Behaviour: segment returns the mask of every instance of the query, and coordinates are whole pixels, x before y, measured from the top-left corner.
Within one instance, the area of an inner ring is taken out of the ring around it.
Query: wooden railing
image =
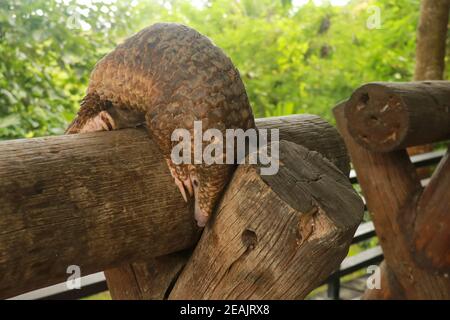
[[[447,151],[425,185],[408,155],[407,148],[430,143],[445,143],[450,137],[450,81],[426,81],[406,83],[372,83],[362,86],[355,91],[348,100],[341,103],[333,109],[339,131],[345,142],[369,210],[371,214],[383,253],[384,259],[380,266],[380,288],[369,288],[362,297],[365,299],[450,299],[450,249],[449,245],[450,233],[450,155]]]
[[[351,257],[347,257],[341,264],[340,270],[332,275],[327,282],[327,298],[336,300],[341,299],[340,290],[342,278],[346,276],[361,270],[366,271],[367,266],[378,265],[383,259],[382,247],[378,245],[367,249]],[[431,167],[437,165],[445,154],[444,148],[433,152],[411,156],[411,161],[417,169],[418,168]],[[372,221],[371,221],[361,223],[356,232],[353,239],[352,244],[357,244],[370,239],[376,237],[375,227]],[[351,169],[350,178],[352,184],[357,185],[358,183],[355,171]],[[428,183],[428,179],[424,179],[422,185],[424,186]]]
[[[280,171],[274,176],[262,176],[258,165],[243,164],[238,167],[210,223],[199,238],[199,231],[193,219],[192,202],[185,203],[174,185],[161,154],[142,128],[95,133],[0,142],[0,166],[0,297],[9,298],[68,279],[67,266],[78,265],[83,276],[104,270],[111,296],[116,299],[205,299],[212,298],[235,299],[302,299],[337,269],[344,258],[363,213],[363,203],[348,181],[349,160],[342,140],[334,127],[316,116],[300,115],[286,117],[257,119],[258,129],[280,129]],[[106,288],[92,283],[83,290]],[[208,286],[200,280],[208,277]]]
[[[65,280],[67,264],[80,264],[85,275],[104,270],[112,297],[118,299],[184,299],[188,298],[257,299],[303,299],[311,290],[328,281],[330,298],[339,298],[339,278],[385,259],[381,265],[383,290],[367,290],[364,298],[448,298],[449,247],[444,245],[449,236],[448,202],[450,163],[448,153],[438,151],[409,159],[404,148],[422,143],[438,142],[450,138],[450,82],[425,82],[397,84],[368,84],[356,90],[348,102],[341,103],[334,110],[340,132],[344,138],[358,176],[358,181],[367,200],[383,252],[376,247],[344,259],[350,245],[374,237],[374,226],[369,222],[359,225],[365,207],[348,182],[349,164],[345,148],[335,129],[319,118],[312,116],[295,116],[258,120],[258,128],[280,128],[281,174],[272,179],[261,176],[254,166],[240,165],[216,211],[214,222],[207,227],[198,242],[199,230],[193,225],[191,207],[185,204],[175,189],[159,152],[142,130],[135,130],[2,142],[0,158],[0,252],[0,297],[11,297]],[[28,294],[30,298],[78,298],[107,288],[100,272],[91,276],[83,289],[63,293],[54,287]],[[418,180],[414,167],[433,165],[440,162],[431,179]],[[206,275],[209,285],[200,285],[198,280]],[[267,263],[267,257],[275,258],[277,263]],[[354,173],[349,179],[356,184]]]
[[[15,299],[80,299],[109,290],[103,272],[99,272],[82,278],[82,288],[69,290],[64,282],[60,284],[29,292],[12,298]],[[351,257],[346,257],[341,264],[339,271],[330,276],[326,283],[328,287],[328,299],[341,299],[340,294],[340,289],[343,277],[362,270],[366,270],[367,266],[379,264],[383,259],[382,249],[379,245],[378,247],[370,248]],[[416,168],[431,167],[439,163],[446,151],[442,149],[436,151],[424,154],[412,156],[411,159]],[[352,245],[376,237],[375,229],[372,221],[362,222],[356,231],[352,241]],[[358,183],[355,171],[351,169],[350,176],[350,182],[355,185]]]

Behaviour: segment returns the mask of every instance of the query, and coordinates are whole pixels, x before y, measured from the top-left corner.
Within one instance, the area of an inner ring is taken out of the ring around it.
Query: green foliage
[[[333,122],[330,108],[346,97],[361,83],[373,81],[407,81],[412,78],[415,50],[415,35],[419,12],[419,0],[377,0],[351,1],[347,6],[337,7],[327,4],[318,7],[311,2],[299,8],[292,5],[292,1],[286,0],[271,1],[267,0],[211,0],[200,6],[185,0],[161,0],[157,1],[131,0],[88,1],[62,0],[3,0],[0,5],[0,139],[60,134],[75,113],[87,85],[90,71],[98,60],[125,37],[157,21],[181,22],[195,28],[208,36],[230,56],[242,75],[256,116],[261,117],[297,113],[315,113]],[[367,29],[366,22],[372,13],[370,6],[378,6],[381,14],[381,29]]]
[[[82,300],[112,300],[111,296],[109,291],[104,291],[106,292],[103,292],[89,296],[86,297],[81,299]]]
[[[69,0],[66,6],[59,1],[8,0],[0,2],[0,138],[30,137],[40,135],[61,134],[69,119],[73,117],[87,84],[90,71],[98,59],[113,47],[118,30],[126,29],[125,16],[115,28],[116,16],[100,10],[101,4],[93,5],[88,17],[80,14],[79,22],[91,27],[89,31],[81,29],[72,21],[74,7]],[[87,6],[78,6],[79,10],[85,10]]]

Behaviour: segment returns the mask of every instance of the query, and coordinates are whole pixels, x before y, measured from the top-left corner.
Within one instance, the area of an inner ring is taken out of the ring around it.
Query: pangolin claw
[[[179,189],[182,195],[185,202],[189,202],[188,201],[184,185],[178,178],[175,178],[175,183]]]

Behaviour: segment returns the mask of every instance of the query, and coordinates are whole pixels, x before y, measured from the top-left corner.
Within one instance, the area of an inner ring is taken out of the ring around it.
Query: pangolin
[[[79,112],[66,131],[67,134],[109,130],[146,125],[150,136],[157,144],[167,163],[171,174],[185,201],[189,201],[187,195],[195,197],[195,218],[200,227],[205,225],[231,176],[235,166],[231,164],[174,164],[171,159],[171,153],[174,143],[171,139],[174,129],[184,128],[190,131],[193,140],[194,134],[194,121],[202,121],[202,130],[217,129],[225,135],[225,129],[248,129],[256,126],[244,85],[237,70],[229,58],[205,36],[193,29],[183,25],[172,23],[158,23],[144,29],[127,39],[114,50],[98,61],[91,74],[86,95],[82,100]]]

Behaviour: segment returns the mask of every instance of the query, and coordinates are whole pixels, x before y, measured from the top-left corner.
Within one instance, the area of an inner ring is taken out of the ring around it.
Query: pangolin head
[[[191,169],[191,180],[194,191],[195,201],[195,216],[198,226],[204,227],[213,213],[215,208],[221,197],[227,184],[232,176],[235,165],[217,164],[212,165],[198,165]]]

